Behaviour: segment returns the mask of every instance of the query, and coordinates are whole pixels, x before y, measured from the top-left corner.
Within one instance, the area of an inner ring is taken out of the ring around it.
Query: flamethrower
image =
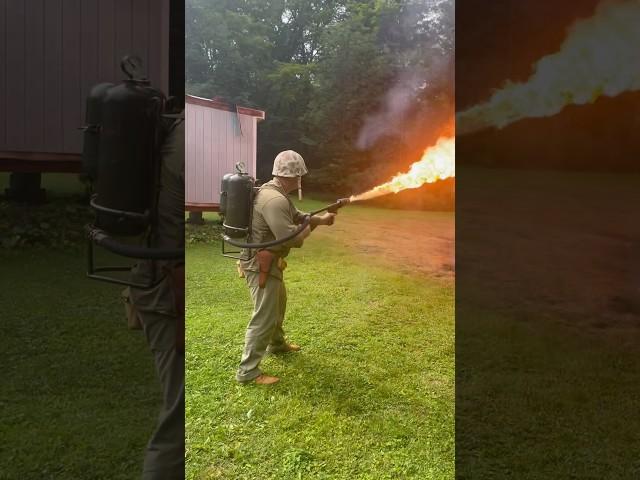
[[[351,198],[340,198],[336,202],[322,208],[309,213],[310,217],[323,212],[326,211],[330,213],[337,213],[337,210],[351,203]]]
[[[267,242],[257,243],[248,243],[242,242],[233,238],[227,233],[223,233],[222,237],[223,239],[222,252],[224,256],[231,258],[239,259],[240,257],[231,256],[230,253],[241,253],[239,252],[226,252],[224,246],[225,242],[240,248],[253,249],[261,249],[282,244],[290,240],[300,234],[311,222],[311,217],[325,211],[332,213],[337,213],[337,210],[350,203],[350,199],[346,198],[343,198],[334,203],[312,212],[306,215],[301,223],[296,230],[282,238]],[[250,235],[248,226],[247,228],[247,237]],[[222,226],[226,226],[224,222]]]
[[[432,146],[425,150],[420,160],[412,164],[408,172],[398,174],[389,181],[361,194],[339,199],[334,203],[309,213],[295,231],[283,238],[263,243],[248,243],[252,221],[253,201],[256,192],[255,179],[247,173],[243,164],[236,164],[236,174],[226,174],[222,179],[220,203],[220,213],[223,217],[222,254],[230,258],[241,259],[229,253],[237,254],[241,252],[225,252],[225,243],[241,248],[254,249],[266,248],[287,242],[302,232],[311,223],[311,217],[325,211],[335,214],[338,209],[357,201],[363,201],[413,188],[455,176],[455,139],[451,136],[443,136]]]
[[[336,213],[338,209],[350,203],[350,199],[344,198],[306,215],[298,228],[284,237],[267,242],[257,243],[252,243],[248,241],[251,235],[251,229],[253,205],[254,198],[258,188],[255,185],[255,179],[249,175],[243,163],[237,163],[236,168],[236,173],[224,175],[221,186],[220,213],[223,218],[222,255],[229,258],[240,259],[239,256],[231,255],[242,253],[238,251],[225,251],[225,243],[236,247],[246,249],[262,249],[282,244],[292,239],[301,233],[311,222],[311,217],[325,211]]]
[[[131,271],[132,266],[96,266],[94,250],[98,246],[121,257],[138,259],[179,261],[184,258],[184,250],[178,249],[152,248],[150,232],[156,221],[160,171],[160,147],[166,135],[180,123],[179,115],[168,115],[167,99],[162,92],[152,87],[143,72],[141,62],[137,57],[124,57],[120,66],[128,78],[119,84],[102,83],[92,88],[87,99],[86,121],[82,155],[83,171],[91,183],[94,193],[91,198],[90,205],[95,214],[95,221],[86,227],[88,243],[88,261],[87,276],[92,279],[143,289],[149,289],[160,283],[165,278],[155,278],[147,285],[135,283],[117,276],[105,275],[110,273]],[[144,237],[144,245],[133,243]]]

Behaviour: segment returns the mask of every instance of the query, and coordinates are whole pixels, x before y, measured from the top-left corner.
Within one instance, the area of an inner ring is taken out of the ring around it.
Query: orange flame
[[[535,64],[533,75],[525,82],[519,83],[509,82],[502,88],[496,91],[487,102],[479,104],[457,114],[456,119],[456,130],[458,134],[470,133],[489,127],[501,128],[521,119],[552,116],[571,104],[580,105],[593,102],[602,95],[612,97],[624,92],[640,90],[640,28],[640,2],[629,0],[625,2],[604,2],[598,7],[594,16],[574,23],[558,52],[545,56]]]
[[[435,145],[426,149],[422,157],[419,161],[412,164],[408,172],[396,175],[393,179],[364,193],[350,197],[350,201],[358,201],[367,200],[391,193],[396,193],[406,189],[418,188],[426,183],[432,183],[444,179],[455,176],[455,141],[454,137],[441,137]]]

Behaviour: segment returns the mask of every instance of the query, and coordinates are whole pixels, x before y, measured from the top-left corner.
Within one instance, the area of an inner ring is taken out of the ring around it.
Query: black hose
[[[310,223],[311,219],[311,215],[305,215],[304,220],[296,230],[284,237],[267,242],[259,243],[243,243],[233,239],[227,235],[223,235],[223,240],[228,243],[239,248],[254,249],[266,248],[282,244],[290,240],[301,233]]]
[[[86,228],[90,239],[98,245],[115,254],[130,258],[154,260],[176,260],[184,258],[184,249],[173,249],[153,248],[135,245],[124,244],[114,239],[101,230],[88,225]]]

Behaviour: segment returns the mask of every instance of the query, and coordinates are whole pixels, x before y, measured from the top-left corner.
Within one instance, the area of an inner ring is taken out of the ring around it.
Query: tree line
[[[258,138],[258,178],[269,179],[273,159],[280,150],[293,149],[303,154],[312,174],[304,182],[314,190],[342,196],[359,192],[385,181],[418,159],[424,149],[441,135],[453,132],[454,0],[324,0],[188,0],[186,7],[186,93],[208,98],[221,97],[231,102],[267,111],[267,120],[260,123]],[[439,203],[452,202],[452,182],[431,189],[428,195],[443,189]]]

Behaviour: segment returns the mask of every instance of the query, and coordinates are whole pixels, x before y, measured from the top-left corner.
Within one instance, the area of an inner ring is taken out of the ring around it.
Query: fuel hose
[[[266,248],[282,244],[292,239],[301,233],[310,223],[311,219],[311,215],[305,215],[303,220],[296,230],[285,236],[268,242],[256,243],[243,243],[233,239],[227,235],[223,235],[223,240],[231,245],[241,248],[254,249]]]
[[[101,230],[90,226],[86,226],[87,232],[90,239],[103,248],[112,253],[129,258],[155,260],[178,260],[184,258],[184,249],[175,249],[153,248],[135,245],[121,243]]]

